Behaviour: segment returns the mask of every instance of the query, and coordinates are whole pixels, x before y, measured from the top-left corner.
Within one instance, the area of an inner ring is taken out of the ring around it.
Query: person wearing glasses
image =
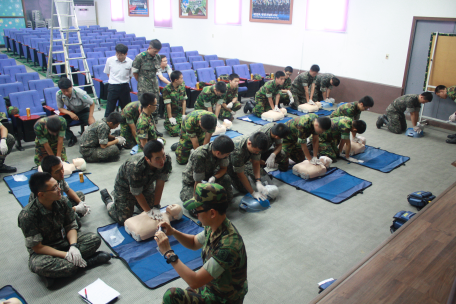
[[[145,145],[148,141],[153,140],[157,140],[161,141],[164,146],[165,140],[161,137],[159,138],[154,124],[152,115],[157,107],[157,102],[156,95],[152,93],[143,93],[140,100],[141,104],[141,113],[137,121],[136,126],[136,141],[138,144],[138,152],[142,152]]]
[[[237,229],[226,216],[226,211],[229,205],[225,189],[221,185],[214,183],[199,183],[196,187],[194,197],[183,204],[186,210],[193,210],[205,230],[196,235],[185,234],[178,231],[165,222],[159,224],[163,231],[157,231],[154,237],[157,242],[159,250],[166,260],[189,286],[187,289],[171,288],[166,291],[163,297],[163,303],[167,304],[174,303],[242,303],[248,291],[247,268],[247,255],[243,240]],[[168,236],[172,236],[184,246],[192,250],[202,249],[203,267],[196,272],[187,267],[179,258],[170,245]]]
[[[368,110],[374,106],[374,99],[370,96],[366,95],[359,100],[351,103],[347,103],[340,106],[332,113],[331,112],[330,118],[341,117],[343,116],[351,118],[353,120],[359,120],[362,112]],[[361,142],[360,138],[357,137],[356,132],[352,133],[352,137],[355,142]]]
[[[288,106],[290,102],[293,98],[290,89],[291,91],[292,80],[291,82],[291,77],[293,73],[293,69],[291,66],[287,66],[284,70],[285,76],[285,80],[282,86],[282,89],[280,93],[280,98],[279,103],[283,104],[284,106]]]
[[[94,233],[77,233],[77,225],[74,211],[61,198],[62,196],[58,181],[54,179],[50,173],[44,172],[36,172],[29,178],[29,186],[36,199],[22,209],[18,217],[18,225],[21,229],[25,238],[25,244],[29,254],[29,269],[40,276],[46,287],[50,287],[56,279],[75,275],[82,268],[91,267],[106,263],[111,259],[111,255],[102,251],[97,251],[101,243],[101,238]]]

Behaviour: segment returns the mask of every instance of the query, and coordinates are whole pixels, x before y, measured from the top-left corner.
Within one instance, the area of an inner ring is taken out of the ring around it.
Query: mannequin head
[[[73,165],[74,165],[76,169],[83,171],[87,170],[86,169],[86,161],[82,158],[75,158],[77,159],[73,159]]]
[[[179,220],[182,218],[183,214],[183,209],[180,205],[176,204],[173,204],[166,207],[166,212],[169,216],[169,220],[171,221],[175,220]]]

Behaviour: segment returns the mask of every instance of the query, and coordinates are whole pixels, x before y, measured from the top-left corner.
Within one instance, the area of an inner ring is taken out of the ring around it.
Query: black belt
[[[129,85],[128,81],[127,83],[115,84],[108,84],[111,85]]]

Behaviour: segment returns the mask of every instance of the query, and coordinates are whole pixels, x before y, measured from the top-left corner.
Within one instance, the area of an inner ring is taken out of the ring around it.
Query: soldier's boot
[[[253,113],[254,105],[252,101],[253,100],[249,100],[244,106],[244,113],[247,114],[248,112]]]
[[[157,130],[156,129],[156,133],[158,137],[164,137],[163,133],[162,133]]]
[[[451,139],[456,138],[456,134],[450,134],[452,135],[448,135],[447,138]]]
[[[456,144],[456,137],[449,139],[446,140],[446,143],[452,144]]]
[[[111,196],[107,190],[108,189],[104,189],[100,191],[100,193],[102,200],[106,206],[110,203],[114,201],[113,200]]]
[[[388,120],[386,116],[387,115],[382,115],[378,117],[376,124],[377,128],[380,129],[383,125],[387,125],[389,121]]]
[[[8,166],[4,164],[5,157],[4,156],[0,156],[0,173],[13,173],[17,171],[18,170],[14,167]]]
[[[107,263],[111,258],[111,256],[109,253],[102,251],[97,251],[95,254],[86,260],[87,264],[87,267],[92,267],[99,266],[99,265]]]
[[[40,279],[43,283],[46,288],[49,288],[54,284],[55,280],[54,278],[45,277],[40,275]]]
[[[177,142],[178,143],[174,143],[171,147],[171,151],[174,151],[172,152],[176,151],[177,148],[179,143]]]

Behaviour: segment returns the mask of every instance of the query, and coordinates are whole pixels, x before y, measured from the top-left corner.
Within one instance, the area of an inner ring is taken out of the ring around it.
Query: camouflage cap
[[[256,80],[261,80],[264,78],[262,76],[258,74],[254,74],[253,79]]]
[[[197,209],[195,208],[202,206],[204,203],[211,204],[225,203],[227,200],[226,190],[221,185],[214,183],[200,183],[196,186],[195,193],[195,197],[187,201],[183,204],[185,209],[190,210]]]

